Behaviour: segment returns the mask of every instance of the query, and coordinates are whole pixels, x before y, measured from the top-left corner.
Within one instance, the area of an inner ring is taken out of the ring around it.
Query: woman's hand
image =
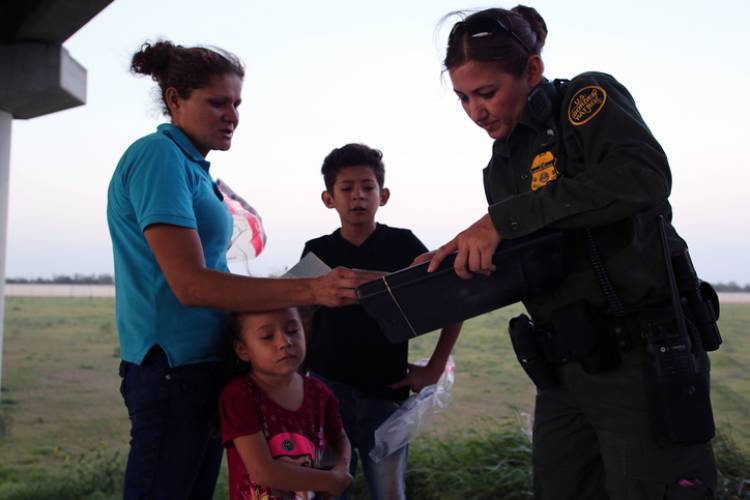
[[[428,272],[433,272],[446,257],[454,252],[458,252],[454,264],[454,269],[458,276],[464,279],[472,278],[473,273],[480,273],[488,275],[495,270],[492,260],[493,255],[502,238],[494,226],[488,214],[486,214],[468,228],[457,235],[454,239],[442,246],[436,251],[428,268]]]
[[[331,307],[336,307],[355,304],[357,301],[356,288],[365,283],[382,277],[385,273],[358,270],[354,270],[342,267],[337,267],[325,275],[312,280],[313,293],[315,304]]]

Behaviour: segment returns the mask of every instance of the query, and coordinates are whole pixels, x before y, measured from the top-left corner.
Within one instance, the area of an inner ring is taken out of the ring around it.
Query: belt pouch
[[[586,302],[580,301],[555,311],[552,315],[552,324],[562,350],[569,352],[574,360],[579,362],[587,373],[599,373],[609,371],[618,367],[621,360],[616,338],[613,331],[614,323],[607,320]]]
[[[539,340],[537,331],[533,323],[528,316],[522,314],[511,319],[509,323],[509,333],[514,351],[523,369],[538,389],[546,389],[558,386],[559,382],[555,365],[546,359]]]
[[[640,323],[645,338],[644,347],[645,351],[644,378],[647,405],[654,441],[659,447],[667,447],[703,443],[714,437],[715,429],[709,391],[707,355],[703,351],[693,352],[692,344],[689,335],[680,334],[670,314],[664,317],[644,319]]]

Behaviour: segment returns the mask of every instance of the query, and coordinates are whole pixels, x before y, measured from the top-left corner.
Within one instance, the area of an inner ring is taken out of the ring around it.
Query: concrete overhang
[[[62,44],[114,0],[5,0],[0,3],[0,43],[7,44],[18,42],[42,42],[50,44]]]
[[[86,70],[69,55],[61,44],[114,0],[6,0],[0,3],[0,96],[0,108],[9,112],[16,118],[31,118],[84,104],[86,96]]]
[[[86,70],[68,54],[67,50],[60,45],[49,45],[38,43],[17,43],[9,45],[0,45],[0,68],[10,70],[0,86],[0,108],[11,113],[14,118],[29,119],[84,104],[86,99]]]

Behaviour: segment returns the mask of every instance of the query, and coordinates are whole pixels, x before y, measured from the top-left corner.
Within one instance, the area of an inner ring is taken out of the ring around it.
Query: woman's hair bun
[[[516,13],[527,21],[532,31],[536,34],[537,40],[537,48],[540,52],[542,47],[543,47],[548,33],[546,23],[539,13],[534,8],[522,5],[518,5],[510,10],[512,12]]]
[[[172,42],[165,40],[160,40],[153,44],[146,42],[140,48],[140,50],[133,55],[130,68],[133,73],[151,75],[154,80],[160,80],[160,76],[164,74],[169,64],[170,58],[177,47]]]
[[[182,99],[188,99],[193,90],[208,86],[213,77],[228,74],[236,75],[241,81],[244,76],[244,68],[241,61],[233,54],[218,48],[197,47],[186,47],[174,44],[167,40],[160,40],[154,43],[145,42],[132,57],[130,68],[133,73],[137,74],[150,75],[153,80],[158,83],[161,93],[161,98],[165,115],[171,115],[166,100],[166,92],[170,87],[174,88]]]

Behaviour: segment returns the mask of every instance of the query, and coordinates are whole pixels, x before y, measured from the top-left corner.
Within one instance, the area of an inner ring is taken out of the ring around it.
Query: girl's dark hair
[[[380,150],[371,148],[363,144],[351,143],[331,151],[324,160],[321,170],[326,188],[328,192],[332,193],[338,173],[345,167],[358,166],[367,166],[371,168],[381,189],[384,185],[385,169],[382,159],[383,154]]]
[[[233,312],[228,315],[227,323],[226,328],[228,339],[232,344],[237,341],[242,341],[242,319],[243,313]]]
[[[515,76],[520,76],[526,67],[529,56],[540,54],[545,42],[547,34],[546,23],[534,8],[519,5],[511,9],[491,8],[475,12],[467,16],[462,12],[450,13],[447,17],[457,15],[463,18],[453,26],[449,36],[444,65],[445,69],[449,70],[471,60],[497,63],[502,70]]]
[[[159,85],[161,92],[161,97],[164,114],[169,116],[170,112],[165,99],[165,92],[167,88],[174,87],[182,99],[189,98],[192,90],[207,86],[212,77],[232,73],[244,79],[244,66],[237,56],[221,49],[215,48],[193,47],[184,47],[163,39],[153,44],[147,42],[142,45],[139,51],[133,55],[130,69],[132,73],[148,75]]]
[[[227,383],[236,377],[251,371],[251,366],[249,362],[239,359],[235,352],[234,343],[242,341],[242,331],[244,314],[235,312],[228,315],[226,326],[226,332],[228,359],[225,378]]]

